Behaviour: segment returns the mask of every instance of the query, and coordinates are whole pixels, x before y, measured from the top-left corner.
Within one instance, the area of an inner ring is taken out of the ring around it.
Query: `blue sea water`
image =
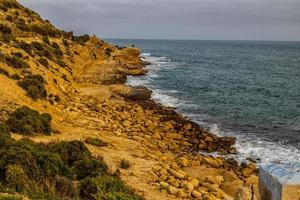
[[[291,162],[300,161],[300,42],[266,42],[244,41],[196,41],[174,40],[106,40],[109,42],[121,46],[135,45],[141,49],[143,58],[153,64],[148,66],[149,72],[146,76],[129,78],[128,85],[142,85],[151,88],[154,92],[153,99],[168,106],[175,106],[177,110],[216,134],[221,135],[232,135],[238,137],[237,147],[239,151],[239,158],[253,157],[262,163],[277,162]]]

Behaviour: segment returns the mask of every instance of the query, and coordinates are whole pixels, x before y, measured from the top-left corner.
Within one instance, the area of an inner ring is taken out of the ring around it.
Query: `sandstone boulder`
[[[145,87],[138,86],[136,87],[132,87],[132,89],[128,96],[127,97],[128,99],[135,100],[147,100],[151,98],[152,92],[152,91]]]
[[[234,180],[236,181],[228,182],[223,182],[220,186],[220,187],[224,192],[232,197],[235,197],[239,189],[244,185],[243,181],[239,180]]]

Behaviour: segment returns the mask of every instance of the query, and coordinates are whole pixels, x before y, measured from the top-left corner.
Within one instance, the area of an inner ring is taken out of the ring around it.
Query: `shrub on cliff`
[[[62,58],[63,54],[63,53],[60,48],[58,44],[55,42],[54,41],[51,45],[53,49],[54,54],[59,58]]]
[[[7,65],[16,69],[27,68],[29,68],[29,66],[27,62],[18,57],[14,55],[8,55],[1,53],[0,54],[0,61],[1,61],[7,64]]]
[[[102,175],[104,176],[99,176],[95,178],[87,178],[81,181],[80,184],[80,197],[83,199],[87,199],[91,200],[95,199],[112,200],[120,199],[118,200],[142,200],[143,198],[139,196],[134,194],[132,190],[128,187],[125,184],[119,177],[110,175]]]
[[[43,36],[42,40],[44,40],[42,41],[48,44],[50,44],[49,37],[47,36]]]
[[[84,199],[88,200],[97,199],[102,199],[139,200],[143,198],[133,194],[132,190],[128,188],[120,178],[112,175],[107,172],[107,165],[100,159],[92,157],[91,153],[81,141],[69,141],[47,144],[41,144],[28,140],[22,140],[16,141],[11,138],[5,125],[0,125],[0,141],[4,138],[10,139],[8,143],[0,143],[0,180],[1,188],[6,191],[17,192],[25,195],[32,199],[80,199]],[[79,187],[75,187],[73,181],[76,178],[81,179]]]
[[[13,8],[17,9],[21,7],[20,6],[17,2],[18,1],[8,0],[2,0],[2,5],[6,7],[7,8]]]
[[[90,36],[88,35],[84,35],[82,36],[74,36],[74,41],[82,45],[85,45],[86,42],[90,40]]]
[[[103,174],[107,172],[108,166],[101,160],[96,159],[92,158],[94,159],[86,159],[80,160],[74,163],[74,171],[78,180],[80,180],[86,177],[95,177],[101,174]]]
[[[79,141],[71,141],[69,142],[63,141],[59,143],[53,143],[48,145],[49,150],[59,155],[64,162],[68,164],[68,166],[71,166],[77,161],[83,160],[91,157],[91,153],[90,152],[84,144],[83,142]]]
[[[103,147],[108,145],[108,143],[107,143],[102,140],[98,138],[94,138],[91,137],[87,138],[86,137],[85,141],[87,144],[91,144],[91,145],[99,147]]]
[[[60,31],[53,28],[48,24],[44,25],[40,26],[42,25],[33,24],[29,26],[29,30],[36,33],[44,36],[57,37],[61,36],[61,35]]]
[[[51,126],[51,122],[52,118],[50,114],[46,113],[39,114],[39,112],[29,108],[30,107],[24,106],[20,108],[19,108],[11,114],[11,115],[5,124],[9,127],[10,131],[26,135],[32,135],[38,133],[44,134],[46,135],[50,135],[52,130]]]
[[[120,168],[124,169],[128,169],[130,166],[130,162],[128,160],[122,159],[120,163]]]
[[[0,74],[2,74],[8,77],[9,77],[9,73],[5,70],[1,68],[0,69]]]
[[[5,42],[3,43],[8,43],[8,44],[12,41],[16,41],[16,39],[13,35],[9,34],[5,34],[1,36],[1,41]]]
[[[4,24],[0,24],[0,32],[3,34],[11,34],[12,32],[12,31],[8,26]]]
[[[22,41],[18,43],[17,47],[21,48],[22,49],[30,55],[32,55],[32,46],[29,44],[23,41]]]
[[[44,85],[45,83],[44,78],[40,75],[28,75],[18,82],[18,85],[27,91],[27,95],[33,99],[34,101],[40,99],[45,99],[47,96],[47,92]]]
[[[39,60],[38,58],[38,62],[44,66],[44,67],[49,68],[49,64],[48,60],[44,58],[40,58]]]

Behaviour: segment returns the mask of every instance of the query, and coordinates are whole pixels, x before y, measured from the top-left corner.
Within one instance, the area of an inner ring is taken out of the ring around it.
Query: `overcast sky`
[[[42,17],[50,20],[52,23],[60,28],[68,31],[73,30],[78,34],[95,34],[100,37],[105,38],[124,38],[147,39],[206,39],[229,40],[300,40],[300,0],[19,0],[22,4],[39,12]]]

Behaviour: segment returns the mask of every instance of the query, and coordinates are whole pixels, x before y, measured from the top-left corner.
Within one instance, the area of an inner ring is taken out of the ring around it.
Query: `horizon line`
[[[300,42],[300,40],[262,40],[242,39],[238,40],[230,39],[175,39],[153,38],[102,38],[100,39],[107,40],[161,40],[178,41],[223,41],[244,42]]]

